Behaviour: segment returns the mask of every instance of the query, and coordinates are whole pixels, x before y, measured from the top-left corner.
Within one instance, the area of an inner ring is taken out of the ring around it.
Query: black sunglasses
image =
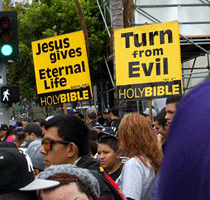
[[[71,143],[69,142],[71,141],[65,141],[57,140],[47,139],[43,139],[42,141],[42,145],[43,145],[45,150],[47,151],[52,149],[52,145],[56,143],[67,144]]]

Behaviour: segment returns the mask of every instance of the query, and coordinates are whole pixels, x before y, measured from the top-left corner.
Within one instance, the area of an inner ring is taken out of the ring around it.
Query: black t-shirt
[[[107,172],[106,171],[105,169],[105,172],[115,181],[120,175],[122,170],[122,163],[121,165],[116,171],[111,174],[110,174]]]

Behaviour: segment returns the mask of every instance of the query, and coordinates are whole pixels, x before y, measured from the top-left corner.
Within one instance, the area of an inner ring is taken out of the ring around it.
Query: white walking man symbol
[[[9,99],[8,95],[10,95],[9,90],[8,88],[7,90],[3,92],[3,100],[4,102],[6,98],[6,101],[9,101]]]

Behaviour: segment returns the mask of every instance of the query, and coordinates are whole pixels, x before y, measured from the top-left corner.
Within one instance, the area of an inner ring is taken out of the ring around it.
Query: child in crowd
[[[120,161],[121,154],[121,150],[119,148],[118,141],[117,137],[111,136],[105,136],[100,139],[98,145],[98,158],[100,162],[101,165],[109,175],[114,181],[118,178],[121,173],[122,169],[122,164]]]

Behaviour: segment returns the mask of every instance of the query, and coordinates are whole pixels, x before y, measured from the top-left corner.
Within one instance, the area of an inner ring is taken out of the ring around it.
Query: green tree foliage
[[[73,0],[34,0],[31,5],[29,4],[16,4],[16,6],[9,4],[9,0],[5,0],[3,5],[5,10],[18,10],[19,38],[19,49],[20,55],[19,62],[15,63],[8,63],[8,72],[7,76],[8,80],[8,84],[20,86],[21,96],[29,100],[33,100],[36,95],[36,88],[34,70],[31,42],[45,38],[53,37],[56,32],[58,35],[77,31],[81,29],[77,9]],[[89,63],[91,75],[91,79],[94,84],[99,78],[100,64],[103,59],[103,55],[105,50],[105,46],[109,43],[107,34],[104,29],[99,10],[96,1],[80,0],[81,5],[86,24],[88,31],[90,49],[89,50]]]

